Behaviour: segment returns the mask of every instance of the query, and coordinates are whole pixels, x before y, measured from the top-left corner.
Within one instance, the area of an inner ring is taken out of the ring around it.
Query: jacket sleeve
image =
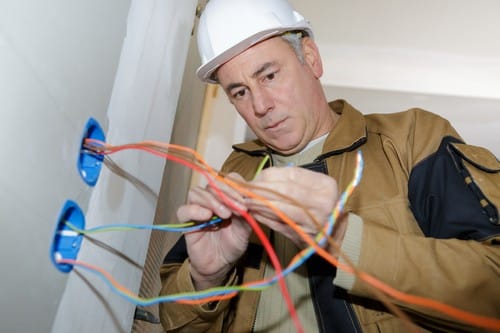
[[[419,110],[409,128],[405,146],[397,147],[407,162],[410,173],[408,189],[409,200],[415,220],[400,223],[418,223],[422,233],[402,233],[370,217],[369,212],[364,211],[363,218],[350,216],[349,225],[342,248],[359,269],[402,292],[431,299],[471,313],[491,318],[500,318],[500,228],[498,222],[498,208],[500,204],[500,186],[498,161],[482,150],[474,149],[462,143],[457,135],[446,121]],[[468,325],[462,325],[459,318],[451,318],[436,310],[410,303],[395,301],[427,325],[465,329]],[[371,287],[359,279],[347,276],[340,271],[334,282],[350,291],[353,295],[372,297]]]
[[[387,229],[365,221],[362,240],[363,246],[358,268],[400,291],[413,295],[426,297],[472,313],[494,318],[500,318],[500,289],[498,285],[500,278],[500,252],[497,245],[470,240],[448,239],[439,239],[409,235],[403,235],[393,230]],[[421,307],[411,304],[397,302],[405,308],[428,317],[432,321],[444,322],[450,319],[435,310]],[[366,296],[371,295],[371,290],[363,282],[356,280],[350,291],[354,294]],[[376,249],[376,251],[362,251],[369,248]],[[500,241],[500,237],[494,237],[496,241]]]
[[[224,300],[216,303],[215,307],[211,308],[206,304],[194,305],[181,304],[173,302],[166,302],[160,303],[160,318],[162,325],[166,332],[198,332],[217,333],[222,332],[226,317],[229,313],[230,304],[231,300]],[[184,254],[183,239],[182,237],[176,245],[167,256],[160,270],[160,274],[162,286],[160,294],[162,296],[174,295],[180,293],[191,292],[195,291],[190,275],[189,268],[189,259],[187,259],[187,252]],[[233,285],[237,282],[236,273],[232,273],[226,285]]]

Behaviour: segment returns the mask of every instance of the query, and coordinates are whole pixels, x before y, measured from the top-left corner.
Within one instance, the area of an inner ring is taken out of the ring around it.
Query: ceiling
[[[311,22],[322,57],[325,71],[322,79],[328,99],[345,98],[364,113],[383,113],[400,111],[412,107],[421,107],[446,117],[469,143],[485,146],[500,157],[500,138],[497,134],[500,124],[500,21],[497,16],[500,11],[500,1],[492,0],[469,1],[465,0],[401,0],[397,1],[377,0],[368,1],[354,0],[289,0],[296,9]]]
[[[296,9],[310,21],[315,32],[315,38],[322,53],[325,71],[322,79],[325,85],[335,85],[376,89],[483,98],[500,98],[500,44],[498,34],[500,30],[500,21],[497,17],[500,12],[500,2],[493,0],[470,1],[466,0],[423,0],[419,1],[407,0],[394,1],[378,0],[369,1],[353,0],[312,0],[308,1],[290,0]]]
[[[313,26],[317,41],[321,44],[351,44],[375,47],[402,48],[408,48],[417,50],[447,53],[476,57],[500,57],[500,45],[499,41],[500,23],[497,16],[500,12],[500,2],[496,0],[421,0],[417,1],[409,0],[388,1],[384,0],[312,0],[306,1],[300,0],[290,0],[297,10],[309,20]]]

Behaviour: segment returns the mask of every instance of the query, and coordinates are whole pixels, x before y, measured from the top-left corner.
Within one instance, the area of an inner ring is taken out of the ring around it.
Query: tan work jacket
[[[363,115],[343,100],[329,103],[333,111],[341,115],[338,122],[327,138],[323,148],[328,174],[338,181],[339,189],[345,188],[352,178],[356,162],[356,151],[362,150],[365,166],[361,182],[346,204],[345,211],[349,213],[349,225],[342,246],[343,252],[356,264],[357,268],[402,292],[425,297],[483,316],[500,318],[500,239],[499,232],[481,240],[440,239],[425,237],[409,206],[408,185],[413,168],[435,153],[444,136],[460,137],[447,121],[426,111],[415,109],[399,113],[379,115]],[[260,292],[243,292],[235,299],[221,302],[212,310],[205,305],[195,306],[166,303],[160,304],[162,324],[168,332],[251,332]],[[352,297],[352,304],[363,332],[403,332],[408,330],[401,320],[388,312],[370,309],[370,303],[363,300],[374,298],[372,287],[349,273],[338,270],[333,283],[347,290]],[[236,146],[224,165],[222,172],[238,172],[249,180],[253,176],[267,149],[257,141]],[[415,316],[412,320],[432,331],[434,326],[451,331],[465,330],[480,331],[432,309],[395,300],[395,303]],[[164,265],[161,270],[163,287],[162,294],[171,294],[193,290],[189,272],[189,259],[183,263]],[[266,256],[258,269],[245,267],[243,272],[233,275],[228,283],[233,284],[262,279]],[[486,183],[488,193],[493,193],[493,204],[500,205],[499,163],[486,156],[497,171],[492,182]],[[473,150],[473,154],[483,154],[482,150]]]

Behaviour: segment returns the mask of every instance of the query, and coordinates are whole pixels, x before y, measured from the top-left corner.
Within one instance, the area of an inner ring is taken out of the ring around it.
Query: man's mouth
[[[279,126],[285,122],[286,118],[282,119],[276,122],[274,122],[270,124],[265,127],[266,130],[272,130],[278,128]]]

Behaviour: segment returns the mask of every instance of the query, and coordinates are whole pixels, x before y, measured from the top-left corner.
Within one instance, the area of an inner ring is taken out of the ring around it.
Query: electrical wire
[[[68,259],[61,259],[57,262],[81,267],[98,275],[113,291],[129,301],[139,306],[146,306],[162,302],[177,302],[187,304],[199,304],[200,301],[205,302],[233,297],[240,291],[254,291],[263,290],[278,282],[282,281],[284,277],[296,269],[303,263],[314,253],[314,249],[311,248],[297,260],[291,262],[285,271],[281,271],[280,264],[276,255],[269,251],[270,244],[265,235],[261,235],[266,241],[262,244],[267,248],[270,259],[274,264],[278,268],[274,277],[265,281],[257,281],[240,286],[212,288],[204,291],[144,299],[138,297],[125,287],[116,281],[109,273],[98,267],[90,264]],[[67,221],[66,224],[72,230],[81,234],[88,234],[101,232],[118,231],[125,231],[143,229],[169,231],[187,231],[192,232],[200,230],[221,221],[221,218],[213,218],[210,222],[198,225],[193,227],[193,222],[177,225],[173,224],[157,226],[129,225],[124,224],[104,226],[83,230],[76,227]],[[333,228],[334,220],[333,216],[339,213],[335,211],[342,210],[348,195],[345,191],[340,199],[332,216],[329,220],[328,227],[326,233],[329,234]],[[241,214],[247,219],[254,229],[260,229],[256,221],[246,212],[242,211]],[[356,179],[349,185],[352,189],[358,184],[361,177],[362,163],[361,157],[361,167],[357,168]],[[298,321],[298,316],[295,315],[294,324],[299,332],[303,332],[303,329]],[[320,233],[316,236],[317,240],[323,243],[327,236]],[[265,163],[265,161],[259,165],[257,173],[261,170]]]
[[[257,281],[238,287],[217,289],[210,291],[204,296],[191,296],[178,299],[176,301],[191,304],[198,304],[207,300],[219,300],[233,297],[241,290],[260,290],[267,287],[276,280],[282,280],[284,276],[304,262],[313,250],[331,264],[347,272],[355,275],[374,289],[379,291],[388,296],[403,303],[417,305],[425,308],[434,310],[466,323],[482,328],[496,331],[500,331],[500,319],[492,318],[474,314],[434,300],[401,292],[382,282],[367,273],[357,270],[347,259],[345,263],[340,262],[328,252],[323,249],[319,241],[326,238],[331,245],[332,241],[327,237],[334,222],[329,221],[321,239],[313,239],[302,231],[297,225],[270,203],[266,203],[283,221],[290,225],[310,246],[296,256],[285,270],[276,269],[276,276],[266,281]],[[207,177],[211,185],[225,201],[223,191],[218,192],[215,183],[210,176],[234,188],[244,194],[257,199],[265,203],[265,198],[257,196],[247,189],[243,188],[233,181],[224,178],[209,166],[197,152],[185,147],[168,144],[158,143],[151,141],[146,141],[141,143],[118,146],[112,146],[101,143],[89,148],[99,154],[108,154],[127,149],[136,149],[143,150],[161,157],[169,159],[191,168]],[[333,244],[340,256],[345,257],[336,244]],[[69,263],[67,259],[61,259],[61,263]],[[268,252],[273,252],[272,248],[265,247]],[[93,145],[92,140],[88,140],[87,144]],[[110,276],[100,273],[109,280]],[[169,300],[168,296],[159,302]],[[258,236],[262,241],[267,237]],[[85,268],[92,270],[89,266]]]
[[[420,306],[440,312],[460,321],[479,327],[500,332],[500,319],[493,318],[479,315],[466,311],[457,308],[429,298],[409,294],[399,291],[368,274],[364,272],[357,270],[352,263],[342,263],[322,248],[317,244],[291,220],[277,208],[270,204],[269,206],[277,216],[294,229],[309,245],[315,249],[317,254],[331,264],[349,273],[354,274],[361,280],[365,282],[376,290],[378,290],[401,302]],[[256,198],[259,198],[255,194],[251,194]]]
[[[269,260],[274,267],[276,272],[280,277],[278,281],[281,292],[287,306],[291,318],[298,332],[302,333],[303,329],[288,291],[285,280],[282,276],[282,268],[278,258],[269,240],[258,223],[254,220],[252,216],[245,211],[235,206],[232,202],[218,187],[209,175],[219,180],[224,179],[214,169],[209,166],[197,152],[189,148],[170,144],[156,143],[148,141],[138,144],[132,144],[115,147],[106,144],[97,140],[87,139],[85,144],[92,143],[96,143],[96,147],[87,146],[87,148],[96,150],[96,153],[106,154],[127,149],[136,149],[145,150],[153,154],[179,163],[199,172],[206,177],[207,180],[227,206],[238,212],[249,223],[261,242],[268,254]],[[186,153],[191,154],[196,162],[200,163],[200,166],[191,162],[169,153],[172,150],[177,150]],[[156,147],[160,149],[154,149]]]
[[[149,225],[120,224],[116,224],[100,226],[86,229],[81,229],[77,227],[68,221],[65,221],[65,224],[72,230],[78,233],[83,235],[106,232],[122,231],[143,230],[153,230],[169,232],[192,232],[197,231],[219,224],[222,220],[218,217],[214,217],[207,222],[203,223],[196,224],[195,222],[190,222],[179,224],[171,224]]]
[[[405,303],[418,305],[439,311],[453,318],[464,321],[475,326],[482,327],[489,329],[500,330],[500,320],[483,316],[479,316],[427,298],[421,297],[414,298],[410,295],[400,292],[391,287],[384,284],[366,273],[358,272],[352,264],[343,264],[315,244],[309,244],[325,259],[332,264],[346,271],[357,275],[357,277],[366,282],[373,287],[377,288],[389,295]],[[277,215],[281,218],[293,228],[296,225],[284,215],[277,211]],[[309,238],[305,233],[301,233],[300,227],[293,229],[300,234],[309,243]],[[198,161],[203,161],[203,160],[195,151],[195,156]],[[229,184],[234,186],[234,183],[228,182]],[[411,302],[415,300],[415,304]],[[151,142],[147,142],[149,145]]]

